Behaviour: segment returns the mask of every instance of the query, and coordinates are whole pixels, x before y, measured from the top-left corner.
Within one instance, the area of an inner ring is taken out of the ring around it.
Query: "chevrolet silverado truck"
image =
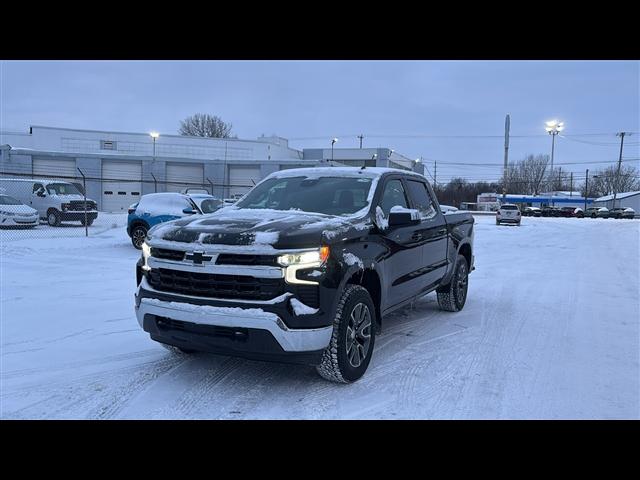
[[[280,171],[268,176],[237,203],[208,215],[177,220],[156,226],[148,231],[136,269],[135,310],[138,322],[151,338],[179,354],[203,351],[252,359],[315,365],[319,374],[330,381],[350,383],[364,375],[372,357],[376,335],[381,332],[384,316],[435,290],[440,308],[454,313],[465,306],[469,272],[474,269],[473,236],[474,219],[469,212],[442,213],[433,191],[425,177],[412,172],[385,168],[326,167]]]

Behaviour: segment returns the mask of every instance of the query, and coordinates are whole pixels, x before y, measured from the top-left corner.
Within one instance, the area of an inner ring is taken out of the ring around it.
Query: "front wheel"
[[[333,330],[330,342],[323,353],[321,363],[316,368],[319,375],[328,380],[340,383],[349,383],[357,380],[363,376],[370,362],[375,342],[375,332],[376,316],[375,307],[367,290],[360,285],[348,285],[340,298],[333,324]]]
[[[132,243],[135,248],[140,250],[144,241],[146,237],[147,232],[147,228],[143,225],[139,225],[133,228],[131,233],[131,237]]]
[[[90,218],[87,218],[87,223],[86,221],[87,226],[91,226],[93,223],[94,219]],[[83,226],[85,225],[85,219],[83,218],[82,217],[80,221]]]
[[[51,226],[60,226],[61,222],[61,218],[59,212],[56,211],[56,210],[52,210],[48,212],[47,217],[47,221],[50,227]]]
[[[440,287],[436,290],[439,307],[443,310],[452,312],[456,312],[462,310],[466,302],[468,286],[468,267],[466,258],[462,255],[458,255],[453,275],[449,283]]]

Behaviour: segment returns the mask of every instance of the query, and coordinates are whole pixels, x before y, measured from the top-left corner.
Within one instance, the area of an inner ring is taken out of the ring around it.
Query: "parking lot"
[[[100,214],[86,239],[83,227],[39,228],[37,237],[33,231],[1,232],[1,369],[0,418],[448,418],[640,418],[640,335],[639,276],[640,220],[553,218],[523,218],[521,226],[495,226],[494,216],[476,216],[476,269],[471,276],[467,303],[463,311],[455,314],[439,311],[433,292],[414,305],[386,318],[367,374],[352,385],[335,385],[319,378],[312,367],[257,362],[205,354],[178,357],[150,340],[137,324],[133,310],[134,265],[138,255],[125,232],[126,214]]]

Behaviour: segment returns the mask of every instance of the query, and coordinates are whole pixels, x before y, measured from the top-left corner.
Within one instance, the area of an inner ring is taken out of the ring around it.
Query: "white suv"
[[[513,223],[519,226],[521,222],[521,213],[517,205],[513,204],[502,204],[496,214],[496,225],[500,225],[502,223]]]

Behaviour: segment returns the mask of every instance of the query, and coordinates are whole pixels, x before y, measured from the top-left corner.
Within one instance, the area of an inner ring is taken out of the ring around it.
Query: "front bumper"
[[[61,211],[60,214],[61,221],[80,221],[84,220],[85,216],[85,211]],[[98,215],[98,211],[87,211],[86,215],[88,220],[92,221],[96,219]]]
[[[289,296],[285,296],[277,303],[271,304],[226,302],[224,307],[178,295],[155,291],[143,277],[136,295],[136,316],[141,327],[150,334],[152,339],[169,345],[227,355],[239,356],[251,359],[281,361],[291,363],[319,364],[324,349],[329,343],[332,332],[332,326],[316,328],[289,328],[275,311],[285,311],[285,305],[289,300]]]
[[[0,215],[0,226],[24,227],[28,227],[37,226],[39,223],[39,219],[37,214],[32,215],[20,215],[12,216]]]

